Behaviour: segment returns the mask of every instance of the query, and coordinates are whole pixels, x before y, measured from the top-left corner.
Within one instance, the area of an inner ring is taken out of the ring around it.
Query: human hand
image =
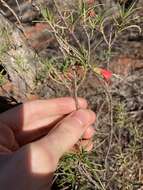
[[[77,111],[75,111],[75,101],[71,98],[57,98],[59,99],[45,100],[39,100],[25,103],[25,104],[16,107],[6,112],[0,114],[0,171],[1,169],[0,178],[0,189],[5,190],[10,190],[8,189],[17,190],[39,190],[37,189],[44,190],[50,187],[53,173],[56,169],[59,160],[63,154],[71,149],[78,141],[82,136],[81,146],[87,145],[85,149],[90,150],[93,144],[89,142],[94,133],[94,131],[91,125],[95,120],[95,115],[92,111],[87,109],[87,104],[85,100],[80,98],[78,100],[80,109]]]

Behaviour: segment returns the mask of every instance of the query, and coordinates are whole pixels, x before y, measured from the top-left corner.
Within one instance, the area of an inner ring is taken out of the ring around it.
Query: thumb
[[[73,146],[75,145],[82,136],[90,124],[91,125],[95,120],[95,113],[90,110],[86,110],[80,109],[82,110],[75,111],[64,119],[57,125],[51,130],[49,134],[38,141],[35,143],[36,147],[41,147],[40,150],[42,147],[42,152],[45,154],[42,156],[46,156],[50,162],[51,163],[55,163],[55,169],[61,156],[66,152]],[[48,163],[43,163],[44,165]]]
[[[45,138],[43,142],[45,146],[49,146],[50,143],[50,146],[51,150],[55,156],[56,157],[59,159],[62,155],[78,142],[78,141],[82,136],[86,130],[88,126],[92,124],[94,122],[95,118],[95,113],[90,110],[79,110],[74,112],[66,118],[52,130],[50,132]]]

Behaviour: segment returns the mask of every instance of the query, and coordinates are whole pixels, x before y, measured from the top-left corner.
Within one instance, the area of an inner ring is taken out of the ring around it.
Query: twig
[[[98,175],[96,173],[95,175],[97,179],[98,183],[97,184],[96,180],[93,179],[87,170],[82,162],[79,162],[79,167],[78,168],[81,174],[84,175],[85,175],[85,176],[89,181],[90,183],[94,185],[94,187],[97,187],[99,189],[105,190],[105,188],[102,183]]]
[[[78,88],[77,79],[77,75],[74,67],[74,72],[73,70],[74,75],[73,88],[74,86],[73,92],[73,94],[74,92],[73,97],[75,101],[76,110],[80,109],[79,108],[78,99],[77,91],[78,93]]]
[[[9,9],[9,11],[13,14],[17,21],[18,21],[19,25],[21,25],[21,22],[14,10],[3,0],[0,0],[3,5],[4,6]],[[22,27],[23,27],[23,26],[22,25]]]
[[[15,0],[16,3],[19,10],[21,16],[21,10],[18,0]]]
[[[21,22],[19,18],[15,12],[4,0],[0,0],[0,1],[3,5],[4,7],[8,8],[11,13],[13,14],[19,24],[19,27],[17,26],[20,30],[21,28],[21,32],[22,31],[24,36],[26,39],[27,40],[26,34],[24,30],[24,27],[23,27]]]
[[[60,10],[58,5],[57,4],[56,0],[53,0],[54,3],[59,15],[67,28],[69,32],[72,36],[78,46],[82,53],[82,48],[80,43],[75,34],[73,34],[75,33],[71,31],[70,28],[64,18]]]

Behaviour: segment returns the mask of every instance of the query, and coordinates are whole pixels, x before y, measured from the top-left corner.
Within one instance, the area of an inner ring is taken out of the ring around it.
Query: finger
[[[11,152],[17,150],[19,147],[15,139],[15,136],[13,132],[8,126],[1,122],[0,123],[0,153],[3,152],[7,152],[9,150]]]
[[[43,120],[38,121],[37,123],[33,123],[33,125],[26,128],[21,132],[23,133],[20,133],[16,134],[16,138],[19,144],[20,145],[22,146],[26,144],[39,139],[44,136],[48,134],[48,133],[52,128],[55,125],[61,120],[64,118],[60,116],[60,115],[58,116],[54,116],[52,117],[51,115],[50,119],[46,118]],[[93,127],[91,125],[90,128],[89,126],[83,135],[82,139],[88,139],[92,138],[95,133],[95,131]],[[46,127],[45,125],[46,123]],[[47,126],[48,124],[48,128]],[[38,127],[35,127],[36,126]]]
[[[52,128],[54,126],[60,121],[64,118],[60,116],[60,115],[58,116],[51,116],[50,118],[46,118],[37,122],[38,123],[33,123],[33,125],[23,129],[24,130],[20,133],[16,133],[16,138],[19,144],[20,145],[22,146],[26,144],[39,139],[44,136],[48,134],[48,133]],[[93,127],[91,126],[87,128],[87,129],[83,135],[82,139],[88,139],[92,138],[95,133],[95,131]],[[48,124],[48,128],[47,126]]]
[[[38,144],[37,147],[40,147],[44,148],[47,152],[48,153],[49,151],[51,156],[52,154],[52,157],[57,159],[57,160],[66,152],[77,143],[87,129],[87,125],[88,126],[94,123],[95,119],[95,113],[90,110],[80,110],[73,112],[71,115],[66,118],[58,125],[53,129],[50,132],[47,136],[40,140],[35,143]]]
[[[82,139],[89,139],[93,137],[95,133],[95,129],[91,126],[89,127],[88,127],[84,134],[83,133]]]
[[[20,128],[24,129],[24,127],[28,126],[32,126],[33,123],[36,128],[38,128],[35,124],[37,122],[51,116],[62,115],[68,114],[75,110],[76,110],[75,102],[73,98],[67,97],[65,98],[60,98],[48,100],[39,100],[28,102],[22,105],[16,107],[8,111],[1,114],[0,115],[0,120],[9,126],[16,130],[20,127]],[[85,108],[87,107],[87,101],[81,98],[78,98],[79,107],[84,109]]]
[[[27,126],[22,129],[22,131],[15,132],[15,136],[17,141],[18,141],[19,145],[22,146],[26,144],[30,143],[39,139],[44,136],[48,134],[48,133],[53,127],[54,126],[64,118],[60,116],[60,115],[58,116],[51,116],[50,118],[46,118],[42,120],[40,120],[34,123],[30,126]]]
[[[68,114],[73,111],[76,110],[76,106],[75,101],[73,98],[69,97],[64,97],[66,98],[58,98],[54,99],[37,101],[37,106],[35,103],[35,107],[37,107],[40,111],[40,113],[43,112],[43,105],[44,107],[47,103],[47,106],[45,108],[47,112],[50,111],[49,114],[49,116],[62,115]],[[85,109],[87,106],[87,102],[86,100],[82,98],[78,98],[77,100],[79,105],[79,108]]]

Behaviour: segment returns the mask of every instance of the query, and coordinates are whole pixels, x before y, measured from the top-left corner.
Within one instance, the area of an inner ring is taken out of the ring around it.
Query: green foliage
[[[125,105],[121,103],[120,103],[117,105],[116,106],[114,109],[114,114],[115,112],[114,118],[114,122],[115,122],[117,126],[121,128],[125,126],[127,121],[127,115],[125,109]]]
[[[117,28],[119,33],[130,28],[136,28],[141,34],[141,28],[137,25],[133,23],[139,18],[138,16],[134,16],[139,9],[140,8],[135,8],[135,3],[134,3],[126,10],[124,6],[123,7],[119,6],[119,15],[117,19],[114,17],[113,17]]]
[[[11,42],[10,44],[9,34],[8,30],[6,28],[2,28],[0,31],[1,44],[0,45],[0,62],[1,62],[5,54],[5,52],[6,54],[9,49]]]
[[[8,48],[7,44],[1,44],[0,47],[0,61],[2,61],[2,59],[7,51],[8,49]]]
[[[85,70],[89,69],[90,70],[94,70],[92,67],[91,60],[92,46],[91,42],[93,39],[97,40],[97,45],[94,49],[94,55],[96,55],[96,50],[101,44],[105,43],[107,47],[104,56],[108,66],[112,55],[112,48],[115,42],[124,30],[131,28],[136,28],[141,31],[140,27],[132,23],[136,20],[136,17],[133,17],[137,10],[134,6],[134,4],[126,10],[123,6],[119,6],[116,14],[112,11],[113,7],[109,10],[102,9],[103,4],[95,3],[90,7],[86,1],[78,1],[79,5],[73,8],[72,11],[65,9],[61,10],[57,2],[54,0],[53,2],[54,12],[54,16],[51,10],[47,6],[45,9],[41,8],[41,12],[43,16],[44,22],[47,22],[50,27],[52,32],[53,32],[53,36],[56,40],[58,44],[61,54],[59,55],[59,51],[57,51],[57,55],[54,55],[54,61],[51,66],[58,72],[59,68],[59,56],[64,68],[65,60],[68,60],[70,64],[68,64],[68,68],[75,66],[75,68],[80,65],[85,67]],[[85,40],[80,40],[77,33],[80,29],[81,35]],[[98,37],[100,33],[100,40]]]
[[[15,58],[15,60],[16,64],[20,66],[23,65],[23,57],[21,55],[17,55]]]
[[[53,14],[50,10],[50,8],[49,10],[46,6],[46,8],[41,8],[41,12],[44,19],[45,18],[46,20],[55,21],[53,20],[54,18]]]
[[[4,74],[4,70],[0,71],[0,86],[3,86],[5,84],[6,80]]]
[[[15,63],[16,63],[18,67],[17,68],[17,72],[23,71],[26,72],[28,71],[28,66],[27,68],[28,64],[27,66],[27,61],[25,60],[24,55],[20,55],[18,54],[14,57]]]
[[[60,163],[59,167],[56,173],[56,179],[58,176],[58,180],[56,182],[56,186],[59,188],[64,188],[68,187],[68,189],[75,189],[75,187],[77,187],[81,189],[85,189],[89,187],[89,183],[91,187],[91,189],[94,188],[105,190],[104,186],[100,179],[99,174],[102,169],[102,166],[98,164],[93,163],[92,157],[86,152],[85,151],[81,151],[81,152],[75,154],[75,153],[68,154],[64,156]]]

